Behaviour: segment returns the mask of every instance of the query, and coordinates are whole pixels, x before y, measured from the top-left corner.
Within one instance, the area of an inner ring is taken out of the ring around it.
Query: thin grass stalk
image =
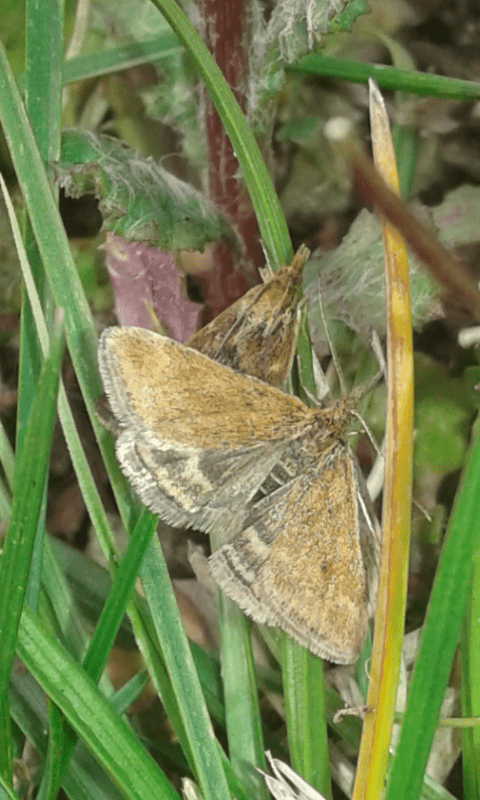
[[[387,313],[387,352],[388,374],[387,397],[387,427],[385,453],[385,481],[383,494],[382,541],[378,597],[367,706],[353,795],[353,800],[381,798],[384,786],[394,714],[400,664],[406,601],[411,505],[413,426],[413,351],[407,252],[402,237],[385,219],[382,223],[384,249]],[[370,108],[374,157],[377,168],[392,189],[399,191],[394,152],[385,107],[378,88],[370,82]]]

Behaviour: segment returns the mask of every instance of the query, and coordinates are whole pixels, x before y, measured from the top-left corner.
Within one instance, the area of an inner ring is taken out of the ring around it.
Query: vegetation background
[[[275,270],[304,242],[315,252],[304,273],[309,335],[303,325],[292,386],[305,400],[315,391],[311,349],[326,367],[332,340],[349,388],[367,382],[377,368],[370,344],[373,331],[382,344],[387,330],[380,223],[371,209],[365,209],[348,168],[325,137],[324,124],[334,115],[351,119],[362,147],[371,146],[366,80],[373,76],[384,93],[392,125],[402,195],[478,281],[480,156],[479,151],[480,10],[475,0],[308,2],[188,2],[129,0],[12,3],[2,0],[0,67],[1,172],[5,179],[0,268],[1,463],[0,510],[6,536],[0,566],[0,793],[8,797],[148,797],[268,798],[266,748],[325,797],[361,796],[353,781],[362,725],[360,718],[333,716],[343,704],[364,705],[371,644],[353,668],[323,669],[321,662],[273,631],[253,632],[253,655],[248,622],[225,607],[220,615],[222,668],[213,600],[187,559],[186,535],[160,525],[133,497],[115,461],[111,435],[100,426],[93,410],[102,389],[96,366],[96,331],[114,322],[151,326],[183,341],[255,284],[266,259]],[[454,295],[447,295],[412,256],[411,277],[415,378],[414,496],[406,625],[397,702],[403,728],[395,727],[385,797],[480,797],[479,749],[478,540],[479,465],[475,421],[479,372],[473,316]],[[385,436],[385,386],[379,385],[362,402],[361,411],[378,442]],[[359,436],[355,451],[367,476],[377,460],[367,436]],[[366,769],[379,797],[386,776],[373,757]],[[436,730],[441,716],[465,719]],[[205,536],[187,533],[205,547]],[[68,350],[63,359],[63,328]]]

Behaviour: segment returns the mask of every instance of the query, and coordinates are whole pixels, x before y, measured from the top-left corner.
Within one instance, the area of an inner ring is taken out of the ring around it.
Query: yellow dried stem
[[[387,407],[386,463],[382,522],[383,534],[378,599],[367,705],[372,711],[366,715],[352,800],[382,798],[394,715],[404,626],[411,509],[413,424],[413,367],[412,334],[407,252],[402,237],[388,222],[383,221],[383,232],[386,286],[388,378]],[[399,191],[394,152],[384,103],[376,84],[370,80],[370,111],[374,159],[377,170],[395,192]]]

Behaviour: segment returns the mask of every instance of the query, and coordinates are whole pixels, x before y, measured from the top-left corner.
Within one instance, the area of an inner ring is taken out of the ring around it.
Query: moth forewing
[[[192,349],[143,329],[129,328],[111,328],[102,333],[98,353],[100,370],[112,411],[118,423],[119,433],[116,443],[116,453],[122,468],[142,501],[169,524],[197,528],[206,532],[218,527],[228,536],[238,531],[249,509],[250,501],[290,443],[314,430],[329,435],[330,412],[310,409],[299,400],[253,378],[238,374]]]
[[[357,658],[366,636],[368,617],[368,586],[359,535],[357,495],[353,461],[345,445],[340,441],[319,453],[318,463],[296,477],[291,481],[256,504],[241,533],[213,554],[209,561],[212,574],[225,593],[237,602],[254,621],[280,627],[315,654],[338,663],[351,663]]]
[[[139,427],[162,440],[188,447],[216,450],[240,449],[263,442],[293,439],[302,434],[323,415],[329,416],[324,410],[307,408],[300,400],[249,376],[239,374],[196,351],[163,336],[138,328],[111,328],[104,331],[100,339],[98,355],[101,375],[113,413],[121,426],[135,429]]]
[[[295,256],[292,263],[281,267],[279,271],[268,278],[263,285],[256,286],[207,325],[191,337],[187,344],[220,363],[228,366],[237,371],[260,379],[271,385],[278,387],[282,386],[290,372],[294,356],[297,330],[296,308],[303,267],[309,255],[308,249],[302,246]]]

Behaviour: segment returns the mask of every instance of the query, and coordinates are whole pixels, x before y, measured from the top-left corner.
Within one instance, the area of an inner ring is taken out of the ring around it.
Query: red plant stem
[[[239,165],[214,106],[207,96],[205,106],[205,122],[208,152],[210,198],[236,228],[244,247],[247,268],[241,275],[234,267],[234,254],[224,245],[217,246],[215,254],[216,266],[209,275],[209,280],[202,285],[209,307],[210,319],[215,316],[241,296],[249,287],[258,281],[257,268],[265,263],[260,241],[258,227],[249,198],[239,179]],[[229,84],[241,108],[245,111],[248,67],[245,49],[248,43],[248,28],[244,0],[200,0],[199,9],[204,27],[203,35],[206,43]]]

